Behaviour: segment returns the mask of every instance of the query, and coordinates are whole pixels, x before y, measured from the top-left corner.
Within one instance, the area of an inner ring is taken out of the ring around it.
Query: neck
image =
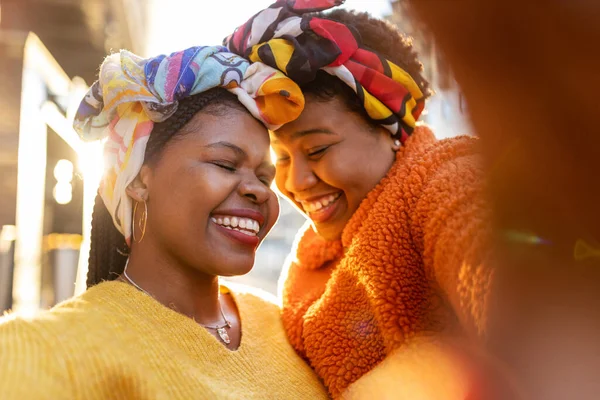
[[[128,278],[163,305],[196,320],[200,324],[209,326],[222,325],[224,322],[219,301],[219,283],[218,276],[210,275],[198,270],[191,266],[186,266],[156,251],[156,246],[143,246],[144,242],[133,244],[126,269]],[[130,283],[126,277],[122,276],[122,279]]]

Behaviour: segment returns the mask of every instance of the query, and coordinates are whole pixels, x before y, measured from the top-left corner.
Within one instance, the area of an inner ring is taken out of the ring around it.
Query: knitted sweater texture
[[[189,318],[162,305],[149,296],[122,282],[114,281],[102,283],[40,315],[28,320],[8,315],[0,320],[0,396],[3,400],[46,399],[265,399],[323,399],[328,397],[319,379],[289,345],[280,320],[280,310],[276,305],[242,288],[231,290],[240,313],[242,330],[241,345],[237,351],[230,351],[205,329]]]

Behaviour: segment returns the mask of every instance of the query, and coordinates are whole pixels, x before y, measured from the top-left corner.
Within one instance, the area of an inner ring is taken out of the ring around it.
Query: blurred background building
[[[272,0],[224,0],[217,2],[178,0],[0,0],[0,311],[12,308],[27,314],[44,308],[84,290],[92,207],[102,169],[101,144],[83,144],[71,127],[72,116],[88,86],[95,80],[99,65],[106,54],[124,48],[145,56],[169,52],[200,44],[215,44],[260,8],[270,4]],[[347,0],[344,7],[368,12],[387,19],[415,38],[428,77],[437,93],[428,103],[424,121],[431,125],[440,138],[469,132],[460,93],[429,36],[412,22],[404,1],[374,0]],[[282,211],[278,223],[257,254],[255,270],[237,279],[275,293],[280,269],[292,245],[296,232],[305,220],[287,201],[282,200]]]
[[[425,28],[412,18],[410,8],[405,0],[390,1],[392,12],[384,16],[389,21],[396,25],[403,32],[412,38],[419,57],[424,66],[424,75],[431,84],[436,93],[428,100],[422,120],[432,127],[437,137],[442,138],[471,133],[471,129],[468,123],[467,112],[463,97],[442,54],[438,50],[432,37]]]

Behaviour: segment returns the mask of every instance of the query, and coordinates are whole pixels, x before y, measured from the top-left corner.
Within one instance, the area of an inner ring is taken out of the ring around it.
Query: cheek
[[[287,167],[278,166],[276,170],[275,181],[275,185],[281,194],[285,195],[286,197],[290,197],[287,191],[286,192],[285,184],[287,177]]]
[[[331,186],[344,191],[351,203],[356,206],[360,203],[370,190],[376,186],[379,181],[383,178],[389,169],[391,162],[390,157],[386,157],[380,152],[373,152],[367,149],[363,146],[356,146],[352,148],[341,149],[324,157],[315,167],[315,172],[323,182]]]
[[[347,193],[355,191],[357,184],[359,184],[366,165],[364,161],[357,159],[357,155],[352,151],[348,152],[341,149],[326,155],[317,163],[315,163],[314,170],[315,174],[324,182],[330,186],[340,189]]]
[[[267,227],[268,231],[267,232],[271,230],[278,218],[280,210],[279,202],[276,194],[272,193],[267,203],[269,219]]]
[[[205,226],[211,211],[227,198],[231,191],[227,180],[208,167],[201,167],[190,169],[181,168],[158,177],[152,189],[155,194],[155,208],[160,219],[156,221],[160,224],[159,229],[176,230],[189,233],[190,230],[203,230]]]
[[[158,224],[154,228],[165,233],[164,237],[171,238],[179,238],[182,234],[188,237],[190,228],[190,221],[193,225],[198,219],[198,215],[202,210],[193,206],[195,197],[198,197],[196,189],[185,184],[186,180],[184,176],[172,176],[174,177],[160,182],[160,189],[151,191],[150,196],[154,212],[154,221]]]

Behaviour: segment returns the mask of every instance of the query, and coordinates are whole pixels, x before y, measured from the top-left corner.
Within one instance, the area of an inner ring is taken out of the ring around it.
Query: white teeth
[[[314,212],[320,210],[325,207],[332,203],[340,197],[341,193],[336,194],[327,196],[316,201],[308,202],[302,202],[303,207],[306,212]]]
[[[252,231],[251,233],[251,231],[235,228],[228,226],[223,226],[225,229],[234,230],[238,232],[242,233],[249,236],[256,236],[256,233]]]
[[[211,221],[224,227],[230,229],[238,231],[255,236],[260,230],[260,224],[255,220],[248,218],[242,218],[231,216],[219,216],[217,217],[211,217]]]

